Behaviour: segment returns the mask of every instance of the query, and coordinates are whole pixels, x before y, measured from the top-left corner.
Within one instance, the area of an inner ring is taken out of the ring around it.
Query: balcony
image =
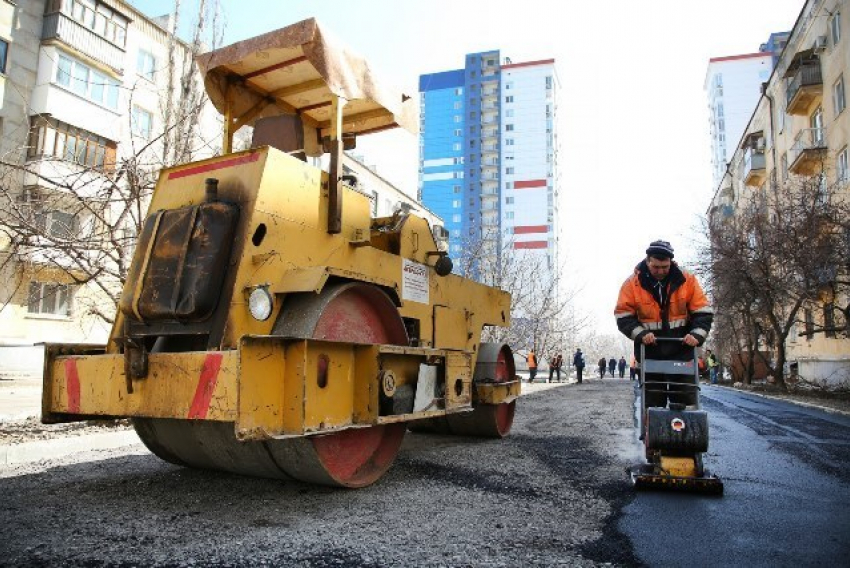
[[[818,59],[804,61],[796,67],[790,80],[786,94],[786,112],[790,115],[807,115],[812,103],[822,97],[823,85],[820,63]]]
[[[827,149],[825,128],[812,128],[802,130],[798,133],[793,144],[788,153],[789,171],[797,175],[814,175],[822,172]]]
[[[59,41],[90,58],[106,65],[119,73],[123,73],[125,53],[122,49],[60,12],[55,12],[44,16],[41,40],[45,42],[54,41]]]
[[[764,152],[751,148],[745,149],[743,160],[743,171],[744,183],[748,186],[758,187],[766,180],[766,171],[765,156]]]

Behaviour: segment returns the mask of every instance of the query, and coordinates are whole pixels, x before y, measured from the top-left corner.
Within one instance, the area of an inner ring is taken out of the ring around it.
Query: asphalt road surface
[[[850,418],[718,388],[706,388],[704,404],[711,414],[712,442],[706,465],[724,478],[727,493],[722,498],[679,494],[633,493],[623,468],[640,460],[641,450],[634,427],[635,407],[632,385],[628,381],[596,379],[580,385],[535,385],[519,402],[513,434],[501,441],[409,433],[394,466],[378,484],[359,490],[342,490],[184,469],[162,462],[139,445],[0,469],[0,565],[23,566],[171,565],[404,566],[509,566],[550,565],[597,566],[842,565],[850,555],[850,482],[846,469],[850,460]]]
[[[705,466],[724,480],[725,494],[722,498],[699,497],[641,492],[624,510],[618,527],[630,540],[636,557],[650,566],[847,566],[850,552],[850,417],[719,387],[703,386],[702,402],[710,417],[710,446]]]

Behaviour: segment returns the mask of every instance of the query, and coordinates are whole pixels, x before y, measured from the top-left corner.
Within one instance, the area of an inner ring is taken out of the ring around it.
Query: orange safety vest
[[[632,340],[644,331],[657,331],[663,329],[661,307],[650,292],[641,285],[637,268],[633,275],[624,282],[620,290],[615,311],[616,318],[637,317],[640,323],[630,333]],[[693,315],[703,313],[709,315],[713,313],[710,303],[694,275],[681,269],[685,281],[671,293],[669,300],[668,321],[670,329],[688,327]],[[705,338],[710,330],[695,327],[684,331]]]
[[[534,353],[529,353],[527,359],[528,366],[534,368],[538,367],[536,357]]]

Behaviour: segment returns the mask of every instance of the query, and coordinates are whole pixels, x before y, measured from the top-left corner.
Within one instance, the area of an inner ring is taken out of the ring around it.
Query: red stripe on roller
[[[544,249],[549,247],[547,241],[530,241],[528,242],[515,242],[513,246],[514,249]]]
[[[515,189],[521,189],[541,187],[546,187],[547,183],[545,179],[538,179],[534,180],[529,180],[515,181],[513,187]]]
[[[190,176],[244,164],[256,162],[261,154],[256,152],[213,163],[201,165],[172,172],[168,174],[168,179],[177,179]]]
[[[197,387],[192,404],[189,411],[188,418],[193,419],[205,419],[209,409],[211,399],[216,385],[222,358],[222,353],[214,353],[206,356],[201,372]]]
[[[69,359],[65,361],[65,374],[68,403],[68,412],[73,413],[79,413],[80,409],[80,391],[81,391],[76,359]]]
[[[518,225],[514,227],[514,234],[544,233],[548,233],[548,229],[547,225],[527,226],[520,226]]]

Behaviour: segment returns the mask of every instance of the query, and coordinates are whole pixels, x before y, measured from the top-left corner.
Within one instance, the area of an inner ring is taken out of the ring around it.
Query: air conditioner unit
[[[822,53],[826,51],[828,44],[827,35],[817,37],[813,45],[813,51],[816,53]]]

